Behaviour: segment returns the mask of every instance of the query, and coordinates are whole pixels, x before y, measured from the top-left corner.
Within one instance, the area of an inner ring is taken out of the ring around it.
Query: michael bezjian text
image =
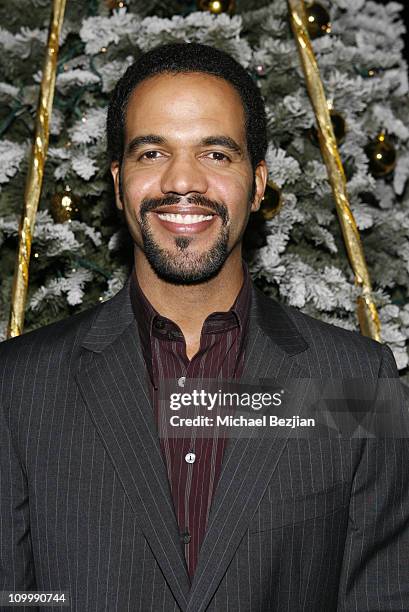
[[[315,419],[311,418],[301,418],[298,414],[288,418],[280,418],[274,415],[268,417],[264,415],[257,418],[250,418],[244,415],[235,416],[218,416],[214,419],[210,417],[200,415],[193,418],[182,418],[177,415],[173,415],[169,420],[170,426],[175,427],[264,427],[268,426],[273,427],[284,427],[294,429],[300,427],[315,427]]]

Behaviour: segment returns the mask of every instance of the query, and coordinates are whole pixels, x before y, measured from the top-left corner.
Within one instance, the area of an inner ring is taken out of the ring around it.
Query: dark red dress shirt
[[[240,378],[243,368],[251,298],[251,281],[247,266],[243,260],[244,282],[230,311],[224,312],[214,312],[207,317],[202,328],[199,350],[190,361],[187,357],[185,339],[178,325],[156,311],[140,289],[134,268],[130,288],[132,305],[137,322],[145,361],[149,375],[150,392],[157,425],[159,416],[158,405],[158,382],[165,379],[179,380],[183,377],[196,380],[222,378],[223,380]],[[176,516],[178,522],[188,570],[191,578],[194,574],[202,541],[204,537],[211,504],[220,473],[227,439],[224,435],[209,437],[195,437],[193,433],[191,437],[161,437],[160,442],[170,484]]]

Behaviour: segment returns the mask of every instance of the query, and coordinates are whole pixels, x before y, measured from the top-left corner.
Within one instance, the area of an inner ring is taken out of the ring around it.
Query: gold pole
[[[32,238],[42,185],[45,160],[47,155],[49,134],[49,122],[51,117],[55,85],[57,60],[60,34],[64,16],[66,0],[53,0],[46,54],[43,67],[43,72],[37,110],[34,141],[26,181],[23,211],[19,227],[19,243],[13,280],[11,308],[7,332],[7,339],[21,334],[23,330],[25,306],[28,288],[30,259]]]
[[[312,47],[306,25],[306,18],[304,0],[288,0],[291,25],[297,44],[306,80],[307,87],[318,125],[319,141],[335,200],[337,213],[350,262],[355,276],[355,282],[362,290],[362,294],[358,297],[357,312],[362,334],[370,337],[381,342],[380,329],[380,323],[376,307],[372,295],[372,288],[360,238],[357,226],[350,208],[346,186],[346,179],[333,130],[328,105],[315,56]]]

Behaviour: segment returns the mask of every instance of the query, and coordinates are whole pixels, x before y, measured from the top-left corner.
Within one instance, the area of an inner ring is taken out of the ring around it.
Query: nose
[[[165,170],[161,178],[161,189],[163,194],[172,193],[176,193],[181,195],[185,195],[192,192],[201,193],[206,193],[208,186],[205,170],[196,159],[184,154],[183,156],[176,156],[167,163]]]

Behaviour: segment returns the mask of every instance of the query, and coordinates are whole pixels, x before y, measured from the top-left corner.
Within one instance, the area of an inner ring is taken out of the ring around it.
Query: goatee
[[[222,225],[220,233],[215,243],[206,253],[196,254],[189,251],[189,247],[194,238],[189,236],[175,236],[176,252],[164,249],[156,242],[146,216],[148,212],[164,206],[177,203],[181,200],[180,196],[168,196],[162,199],[154,200],[144,200],[141,205],[141,229],[145,256],[157,275],[167,282],[178,285],[191,285],[205,282],[217,275],[228,256],[229,232],[228,222],[229,218],[227,207],[198,194],[187,198],[187,203],[203,206],[215,212],[222,220]]]

